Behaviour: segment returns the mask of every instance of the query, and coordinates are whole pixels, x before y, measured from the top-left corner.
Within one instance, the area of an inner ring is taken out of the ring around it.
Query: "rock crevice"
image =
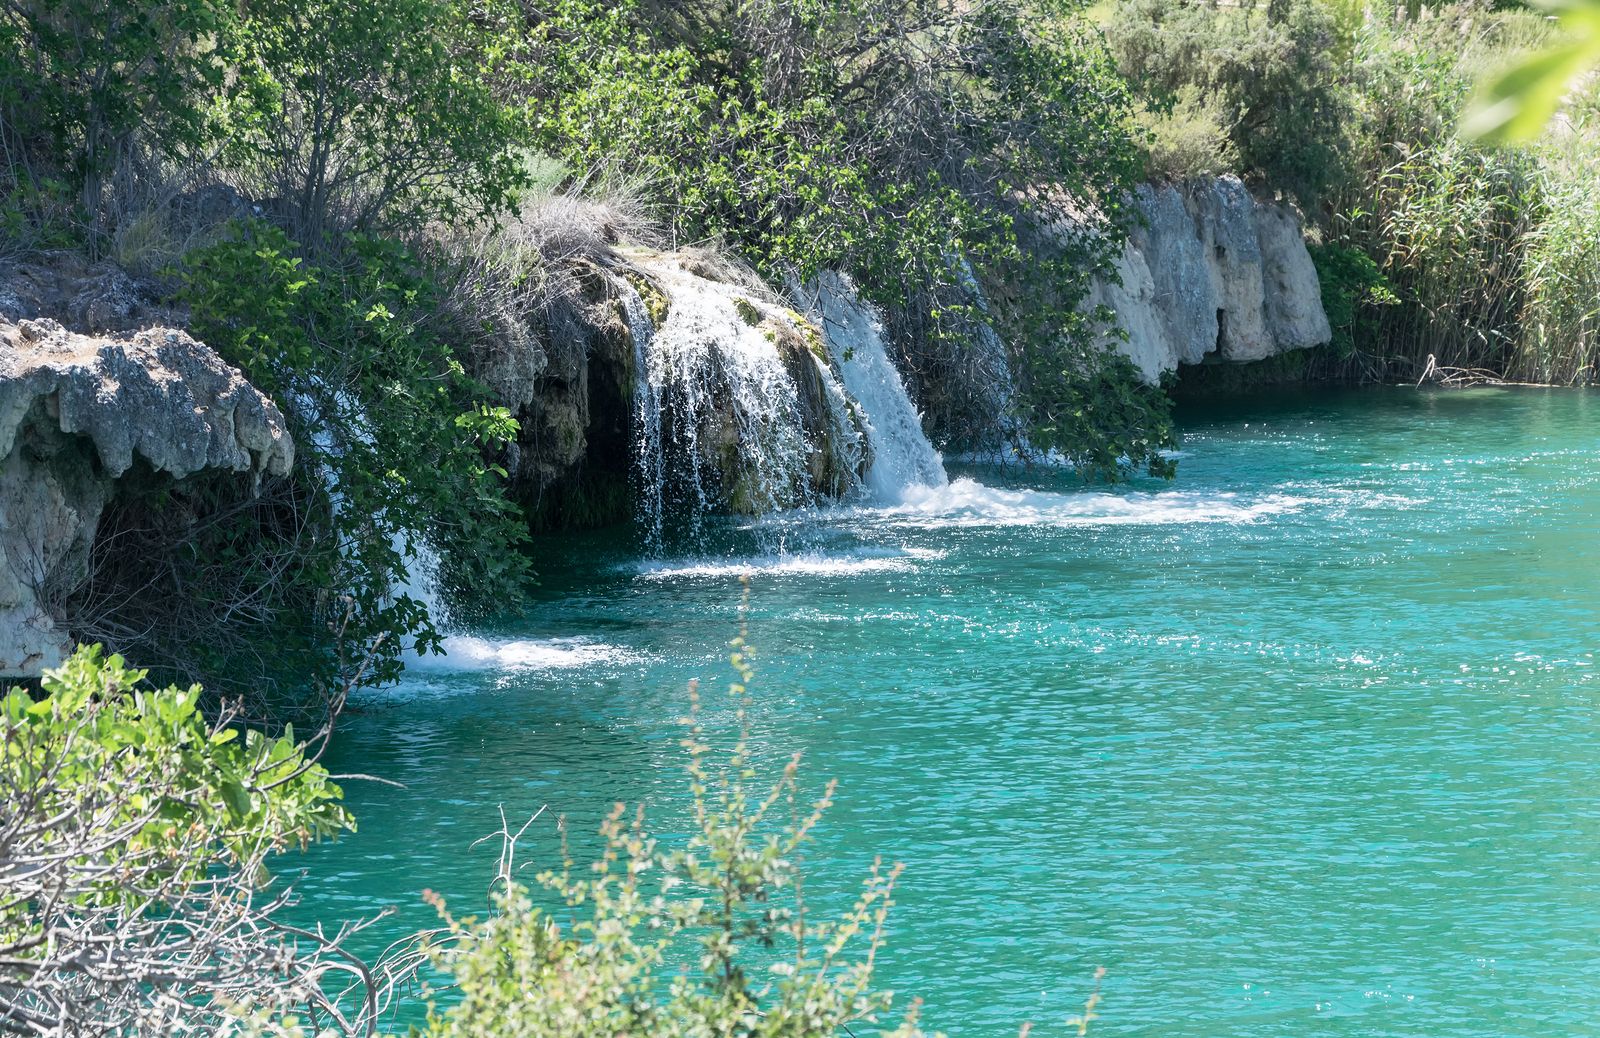
[[[96,337],[74,334],[49,318],[10,323],[0,315],[0,677],[32,676],[57,663],[70,648],[70,636],[50,613],[51,601],[74,590],[85,578],[100,516],[119,479],[137,462],[179,480],[209,471],[234,472],[257,482],[263,475],[287,475],[294,463],[294,446],[279,408],[208,347],[176,329],[150,328],[129,336]]]
[[[1259,200],[1235,177],[1224,177],[1139,187],[1136,201],[1145,223],[1133,230],[1115,266],[1120,284],[1108,278],[1095,282],[1088,304],[1108,306],[1122,335],[1117,345],[1152,384],[1182,364],[1213,362],[1249,363],[1289,351],[1326,344],[1331,338],[1316,271],[1304,242],[1298,215],[1286,204]]]

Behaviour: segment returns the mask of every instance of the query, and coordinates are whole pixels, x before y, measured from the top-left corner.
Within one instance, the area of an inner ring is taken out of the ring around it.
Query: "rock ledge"
[[[208,347],[176,329],[150,328],[128,336],[94,337],[72,333],[50,318],[11,322],[0,315],[0,677],[32,676],[60,661],[71,642],[49,611],[50,601],[77,588],[85,578],[100,515],[116,483],[137,461],[179,480],[210,470],[239,473],[256,482],[265,474],[286,475],[294,464],[294,446],[279,408]]]
[[[1153,384],[1180,365],[1218,360],[1240,364],[1327,343],[1331,338],[1316,271],[1303,239],[1298,214],[1286,204],[1259,200],[1236,178],[1229,176],[1139,187],[1136,202],[1146,223],[1133,231],[1116,264],[1120,282],[1097,280],[1087,304],[1109,306],[1124,337],[1115,343]]]

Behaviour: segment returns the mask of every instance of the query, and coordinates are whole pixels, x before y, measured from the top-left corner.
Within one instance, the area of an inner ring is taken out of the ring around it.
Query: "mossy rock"
[[[638,293],[653,327],[659,330],[665,323],[670,310],[670,300],[662,290],[647,277],[637,270],[627,269],[620,274]]]
[[[742,319],[752,327],[759,327],[763,322],[764,316],[761,310],[751,301],[743,297],[734,297],[733,302],[734,308]]]
[[[786,312],[807,348],[817,359],[830,366],[834,366],[823,336],[817,324],[796,311],[791,309]]]

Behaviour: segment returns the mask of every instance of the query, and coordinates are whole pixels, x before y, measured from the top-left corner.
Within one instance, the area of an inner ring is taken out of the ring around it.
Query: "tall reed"
[[[1566,384],[1587,384],[1600,380],[1600,233],[1600,128],[1600,119],[1593,111],[1576,113],[1565,125],[1557,127],[1541,147],[1538,187],[1541,195],[1540,219],[1524,237],[1525,300],[1519,319],[1521,334],[1518,351],[1507,373],[1519,380]]]
[[[1455,133],[1455,118],[1482,73],[1548,36],[1548,26],[1523,12],[1489,13],[1463,6],[1446,8],[1427,23],[1369,22],[1352,61],[1361,115],[1349,146],[1349,175],[1331,206],[1331,235],[1374,256],[1400,302],[1369,306],[1362,316],[1361,371],[1381,377],[1416,377],[1429,363],[1476,370],[1510,380],[1565,384],[1595,382],[1600,332],[1600,123],[1593,100],[1570,113],[1546,138],[1529,147],[1494,149],[1466,142]]]

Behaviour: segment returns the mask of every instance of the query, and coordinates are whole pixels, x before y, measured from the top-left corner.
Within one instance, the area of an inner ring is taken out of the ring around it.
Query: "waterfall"
[[[661,543],[663,536],[664,510],[661,502],[665,492],[666,460],[659,388],[651,376],[650,352],[656,330],[638,290],[625,279],[618,278],[617,283],[633,346],[634,372],[633,415],[635,464],[639,479],[640,497],[639,517],[642,522],[647,543],[654,545]]]
[[[870,445],[871,461],[864,485],[874,500],[896,503],[913,487],[943,487],[949,482],[940,457],[926,437],[920,419],[885,348],[880,320],[845,275],[826,271],[795,293],[799,304],[818,321],[846,392],[857,402]]]
[[[373,444],[371,421],[363,404],[343,390],[333,388],[320,378],[312,375],[306,388],[291,388],[287,394],[288,402],[295,411],[305,417],[312,430],[311,439],[318,452],[326,456],[343,449],[332,431],[337,427],[348,430],[356,442],[366,446]],[[448,615],[438,593],[438,583],[441,561],[436,549],[417,531],[397,530],[390,536],[390,546],[406,568],[390,577],[390,597],[408,596],[422,604],[434,625],[442,629]],[[336,471],[328,465],[318,465],[318,477],[328,494],[330,510],[336,518],[345,508],[345,494]]]
[[[438,586],[442,561],[435,547],[416,533],[412,535],[413,552],[408,556],[405,550],[405,533],[396,531],[390,545],[405,562],[405,569],[392,584],[392,593],[397,597],[403,594],[419,602],[425,609],[433,625],[441,631],[445,630],[449,614],[446,606],[439,596]]]
[[[650,283],[646,289],[666,296],[666,314],[657,328],[639,288],[620,278],[618,287],[634,344],[634,440],[640,522],[651,546],[660,547],[670,515],[687,518],[693,537],[707,513],[723,508],[757,514],[810,503],[819,484],[836,493],[849,489],[865,448],[850,419],[846,395],[828,364],[808,348],[805,328],[789,312],[748,289],[690,273],[676,257],[637,258]]]

